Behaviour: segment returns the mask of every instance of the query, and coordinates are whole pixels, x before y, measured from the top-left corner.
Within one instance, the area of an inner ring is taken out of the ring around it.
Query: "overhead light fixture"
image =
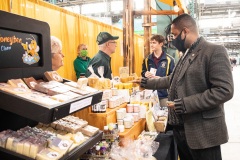
[[[179,10],[179,8],[176,2],[176,0],[173,0],[173,10],[176,12],[180,11]]]

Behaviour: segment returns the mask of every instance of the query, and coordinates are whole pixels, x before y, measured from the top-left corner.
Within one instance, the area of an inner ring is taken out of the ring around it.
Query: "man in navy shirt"
[[[142,77],[148,78],[161,77],[167,76],[171,74],[175,65],[173,57],[172,57],[164,51],[163,50],[164,41],[165,41],[164,37],[161,35],[153,35],[150,39],[150,45],[152,52],[148,57],[144,59],[142,66],[142,71],[141,73]],[[158,95],[161,107],[167,106],[166,102],[168,98],[167,99],[168,96],[167,89],[162,89],[158,90]]]

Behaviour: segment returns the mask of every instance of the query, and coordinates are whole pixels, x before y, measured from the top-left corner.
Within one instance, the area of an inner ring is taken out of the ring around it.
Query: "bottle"
[[[105,113],[106,111],[106,104],[100,104],[99,106],[100,110],[99,108],[100,112],[98,113]]]
[[[96,148],[96,155],[101,155],[100,150],[100,146],[98,145],[97,144],[95,150]]]
[[[109,130],[108,126],[104,126],[104,131],[103,131],[105,135],[109,134]]]

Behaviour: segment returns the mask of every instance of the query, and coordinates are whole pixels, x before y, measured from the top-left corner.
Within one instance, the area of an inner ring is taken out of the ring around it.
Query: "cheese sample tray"
[[[80,96],[73,99],[67,100],[63,102],[60,102],[54,105],[49,105],[49,106],[38,103],[35,102],[30,100],[23,97],[18,96],[4,91],[0,91],[0,108],[4,110],[8,111],[35,121],[45,123],[50,123],[82,109],[100,102],[102,98],[102,91],[98,91],[84,96]]]

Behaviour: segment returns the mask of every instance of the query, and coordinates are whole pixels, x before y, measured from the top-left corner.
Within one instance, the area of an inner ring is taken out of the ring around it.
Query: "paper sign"
[[[70,109],[69,113],[71,113],[81,109],[87,106],[91,105],[92,101],[92,97],[91,97],[84,99],[73,103],[70,105]]]
[[[150,73],[154,75],[155,77],[157,70],[158,69],[152,68],[151,68],[150,71]]]

